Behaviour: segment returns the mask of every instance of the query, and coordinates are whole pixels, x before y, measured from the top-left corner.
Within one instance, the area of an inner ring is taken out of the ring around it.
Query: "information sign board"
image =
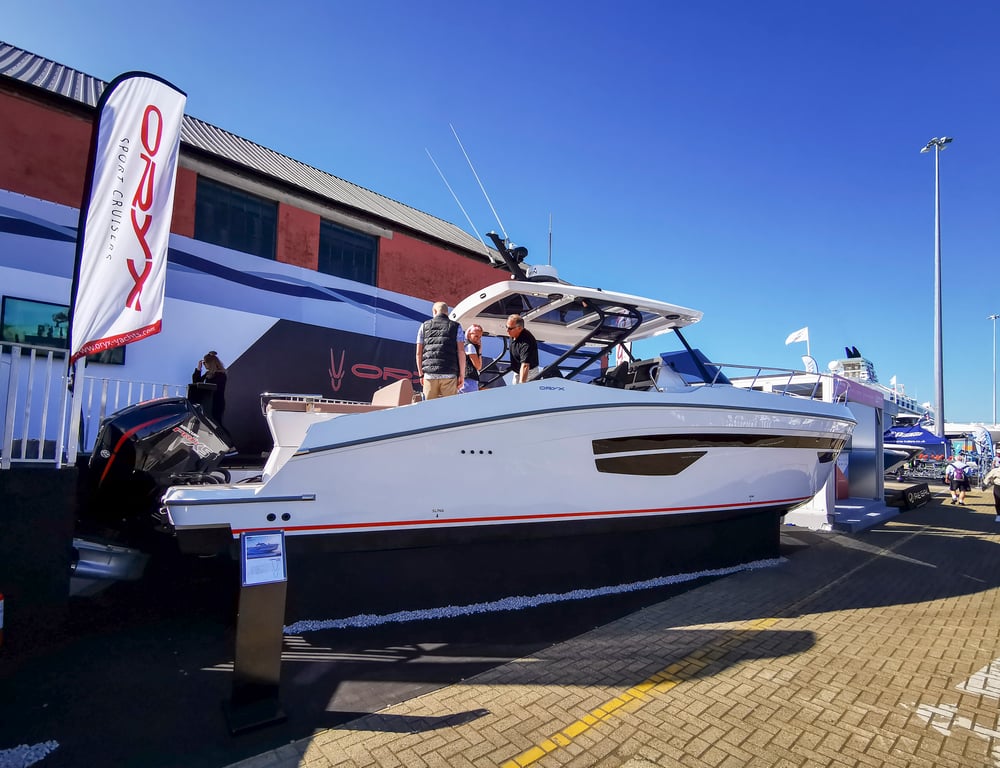
[[[281,529],[271,531],[259,531],[241,534],[241,563],[242,585],[247,586],[287,581],[284,533]]]

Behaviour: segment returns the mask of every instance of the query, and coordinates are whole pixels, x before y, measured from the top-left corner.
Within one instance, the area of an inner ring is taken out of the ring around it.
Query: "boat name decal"
[[[565,391],[565,388],[560,386],[542,385],[539,388],[539,390],[546,391]]]

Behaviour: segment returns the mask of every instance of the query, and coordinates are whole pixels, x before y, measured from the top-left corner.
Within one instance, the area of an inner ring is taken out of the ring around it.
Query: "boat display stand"
[[[279,693],[283,631],[286,598],[287,572],[284,535],[282,531],[266,531],[241,535],[241,582],[236,632],[232,690],[230,699],[222,704],[231,736],[285,721],[287,717],[280,706]]]

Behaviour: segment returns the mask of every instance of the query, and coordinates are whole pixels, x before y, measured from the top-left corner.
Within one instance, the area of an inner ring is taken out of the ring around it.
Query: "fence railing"
[[[76,375],[79,395],[71,398],[67,385],[65,349],[4,344],[0,364],[0,469],[9,469],[12,463],[54,465],[75,464],[77,450],[88,452],[93,448],[101,422],[108,415],[127,406],[155,398],[186,395],[187,385],[88,376],[85,364],[78,364]],[[77,440],[71,440],[69,434],[74,401],[79,409]]]

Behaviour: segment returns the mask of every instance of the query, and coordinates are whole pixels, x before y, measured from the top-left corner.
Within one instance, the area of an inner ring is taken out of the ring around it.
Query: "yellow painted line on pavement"
[[[760,630],[769,628],[778,622],[778,618],[764,618],[748,622],[740,628],[730,631],[715,641],[692,652],[682,659],[672,663],[640,683],[618,694],[554,734],[502,764],[500,768],[524,768],[532,765],[547,755],[570,744],[577,738],[601,723],[607,721],[619,713],[636,711],[658,694],[667,693],[678,685],[692,679],[710,664],[724,657],[727,652],[726,648],[739,633],[749,630]]]

